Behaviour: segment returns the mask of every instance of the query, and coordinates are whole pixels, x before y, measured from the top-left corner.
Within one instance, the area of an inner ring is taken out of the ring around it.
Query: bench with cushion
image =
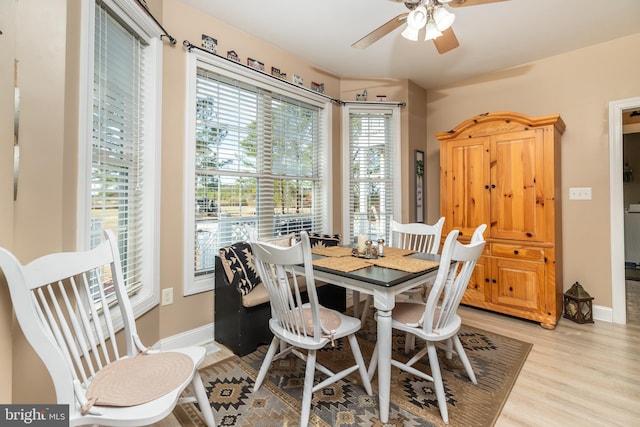
[[[237,355],[243,356],[256,350],[258,345],[270,343],[273,336],[268,325],[271,313],[267,290],[261,282],[253,263],[251,247],[248,242],[239,242],[221,249],[215,259],[214,332],[216,342],[223,344]],[[346,292],[344,288],[322,282],[316,281],[317,293],[320,302],[323,306],[343,312],[346,310]],[[334,246],[340,244],[340,235],[327,235],[310,233],[311,246]],[[287,238],[272,242],[278,244],[287,244]]]

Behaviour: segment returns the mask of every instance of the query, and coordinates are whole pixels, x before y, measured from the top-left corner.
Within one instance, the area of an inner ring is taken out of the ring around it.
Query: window
[[[155,148],[159,135],[159,95],[161,42],[158,29],[134,2],[123,0],[90,1],[83,2],[86,37],[82,38],[82,61],[85,65],[81,72],[84,90],[80,102],[80,123],[87,125],[80,129],[79,150],[80,190],[78,248],[95,247],[103,238],[103,229],[111,229],[118,240],[125,283],[131,294],[137,293],[132,300],[135,314],[139,315],[158,303],[159,285],[157,281],[158,260],[157,245],[157,225],[159,153]],[[112,292],[109,278],[95,278],[93,290],[98,293],[100,285],[106,293]]]
[[[343,122],[344,126],[343,174],[345,181],[343,191],[344,196],[343,205],[345,207],[343,219],[345,240],[353,241],[354,236],[364,235],[374,239],[383,238],[388,241],[388,231],[389,219],[393,216],[400,217],[399,208],[401,201],[399,172],[400,132],[399,107],[353,105],[347,104],[344,108]]]
[[[301,93],[305,91],[256,72],[206,54],[191,52],[189,109],[193,114],[187,136],[185,159],[185,247],[193,249],[185,252],[185,294],[212,289],[216,255],[220,248],[247,238],[244,226],[251,225],[261,237],[283,236],[303,230],[321,231],[328,229],[327,210],[328,125],[327,100],[317,95]]]

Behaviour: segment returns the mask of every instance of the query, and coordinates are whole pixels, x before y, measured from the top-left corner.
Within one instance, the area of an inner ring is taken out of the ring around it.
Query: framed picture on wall
[[[424,204],[424,152],[419,150],[415,150],[415,198],[416,218],[416,222],[424,222],[424,216],[425,211]]]

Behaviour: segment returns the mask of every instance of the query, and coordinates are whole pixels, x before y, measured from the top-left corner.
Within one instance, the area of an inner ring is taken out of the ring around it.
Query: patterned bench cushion
[[[234,278],[238,279],[237,284],[238,290],[243,296],[248,294],[252,290],[261,282],[253,261],[253,256],[250,244],[247,242],[239,242],[219,250],[220,257],[229,283],[233,283]]]
[[[247,242],[239,242],[219,250],[220,257],[229,283],[233,283],[234,278],[238,277],[237,287],[241,295],[245,296],[261,283],[261,281],[254,263],[251,245]],[[270,239],[265,239],[264,241],[281,246],[290,246],[294,235],[288,235],[286,236]]]
[[[341,244],[341,234],[328,234],[314,233],[310,232],[309,235],[311,247],[312,249],[316,247],[324,247],[337,246]]]

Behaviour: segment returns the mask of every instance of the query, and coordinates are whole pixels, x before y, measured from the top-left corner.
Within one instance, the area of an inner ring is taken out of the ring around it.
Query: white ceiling
[[[426,89],[439,87],[481,74],[504,69],[640,32],[640,0],[511,0],[489,4],[450,9],[457,15],[453,27],[461,47],[440,56],[431,41],[410,42],[401,36],[404,25],[364,50],[352,48],[351,44],[397,15],[408,11],[404,4],[388,0],[331,0],[311,1],[287,0],[181,0],[245,32],[256,36],[300,57],[319,68],[341,77],[372,78],[408,78]],[[637,50],[629,55],[639,55]]]

